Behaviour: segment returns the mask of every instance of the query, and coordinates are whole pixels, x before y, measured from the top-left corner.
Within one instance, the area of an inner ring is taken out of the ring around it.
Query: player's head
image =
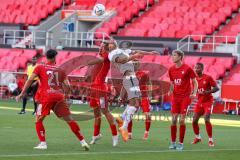
[[[48,61],[56,62],[55,61],[56,57],[58,53],[57,52],[56,50],[50,49],[46,52],[46,57]]]
[[[116,41],[111,40],[111,41],[108,42],[108,50],[111,51],[117,48],[117,44]]]
[[[33,57],[31,61],[32,65],[35,65],[37,62],[37,58],[35,57]]]
[[[195,65],[195,70],[196,74],[201,75],[203,72],[204,68],[204,64],[199,62]]]
[[[135,71],[139,70],[140,66],[140,62],[138,60],[134,60],[132,61],[134,65],[134,69]]]
[[[109,51],[108,46],[109,43],[106,41],[102,42],[102,43],[99,49],[99,53],[101,56],[104,52],[108,52]]]
[[[131,48],[133,45],[134,44],[130,41],[121,41],[119,44],[119,48],[122,49],[126,50],[127,49],[131,49]]]
[[[180,50],[173,50],[172,53],[172,61],[175,63],[181,62],[183,60],[184,56],[184,52]]]

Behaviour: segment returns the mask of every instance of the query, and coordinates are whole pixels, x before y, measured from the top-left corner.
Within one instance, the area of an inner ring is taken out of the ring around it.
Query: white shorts
[[[133,98],[139,98],[141,97],[141,93],[139,85],[139,82],[135,74],[132,75],[124,76],[123,81],[123,86],[126,91],[128,96],[128,100],[132,99]]]

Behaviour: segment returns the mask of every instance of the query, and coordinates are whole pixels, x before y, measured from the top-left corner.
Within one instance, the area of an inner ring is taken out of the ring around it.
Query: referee
[[[38,78],[35,78],[32,84],[27,91],[27,93],[23,98],[23,102],[21,112],[20,110],[19,114],[25,114],[26,112],[25,110],[28,98],[28,96],[32,96],[33,97],[34,105],[34,112],[32,114],[34,115],[36,111],[37,107],[37,103],[35,101],[35,95],[37,91],[38,87]],[[35,57],[33,57],[30,64],[28,65],[27,70],[27,74],[28,78],[31,77],[31,76],[33,72],[37,62],[37,58]]]

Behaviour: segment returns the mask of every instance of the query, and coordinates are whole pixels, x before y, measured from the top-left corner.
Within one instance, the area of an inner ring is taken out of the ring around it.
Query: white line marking
[[[27,154],[9,155],[0,155],[0,159],[2,157],[31,157],[48,156],[61,156],[78,155],[96,155],[113,154],[128,154],[145,153],[173,153],[180,152],[178,153],[185,152],[211,152],[228,151],[240,151],[240,149],[236,149],[237,148],[233,149],[206,149],[188,150],[179,151],[173,150],[163,150],[155,151],[151,150],[147,151],[131,151],[109,152],[90,152],[92,151],[87,152],[83,152],[67,153],[60,153],[38,154]]]

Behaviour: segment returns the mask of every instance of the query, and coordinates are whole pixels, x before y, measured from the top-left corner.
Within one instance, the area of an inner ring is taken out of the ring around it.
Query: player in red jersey
[[[172,53],[172,60],[175,65],[169,68],[169,76],[171,83],[169,94],[169,95],[173,94],[172,105],[171,111],[172,113],[171,135],[171,139],[172,141],[170,147],[169,145],[169,149],[172,149],[183,150],[183,144],[186,128],[185,123],[185,119],[187,108],[191,102],[190,96],[191,97],[195,97],[197,92],[197,83],[196,76],[193,70],[187,65],[182,62],[183,61],[184,53],[180,50],[174,50]],[[176,143],[177,127],[177,123],[179,115],[180,115],[180,127],[179,143],[177,146]],[[191,86],[191,81],[192,81],[194,85],[194,89],[192,91]]]
[[[88,144],[86,143],[78,125],[73,119],[70,112],[69,107],[66,102],[64,92],[68,94],[70,92],[70,88],[69,83],[65,74],[63,70],[55,66],[55,62],[57,51],[49,49],[46,54],[47,63],[38,65],[34,70],[32,75],[27,81],[24,86],[23,91],[16,98],[17,102],[25,95],[27,90],[34,79],[38,77],[40,81],[40,85],[37,98],[40,103],[37,108],[36,117],[36,131],[40,142],[38,146],[34,147],[36,149],[47,149],[47,144],[45,138],[45,129],[43,123],[43,121],[47,115],[49,115],[51,110],[53,110],[55,114],[59,117],[63,118],[67,123],[80,142],[82,146],[85,150],[89,150]]]
[[[216,83],[210,75],[207,75],[203,73],[204,65],[201,63],[197,63],[195,67],[195,71],[197,75],[198,87],[198,94],[197,92],[198,101],[195,107],[193,120],[192,124],[193,130],[195,134],[195,138],[192,143],[193,144],[197,144],[195,143],[201,142],[201,137],[200,135],[198,122],[200,117],[203,115],[204,115],[205,124],[207,133],[209,138],[209,143],[208,143],[210,147],[213,147],[214,145],[212,137],[212,126],[210,121],[210,117],[212,109],[213,103],[213,98],[212,93],[214,93],[218,91],[219,89]]]
[[[149,76],[147,72],[145,71],[140,71],[139,68],[139,63],[138,61],[134,61],[136,74],[137,78],[138,78],[141,92],[141,101],[140,105],[145,116],[145,130],[144,134],[143,139],[146,140],[148,139],[150,127],[151,126],[151,122],[150,107],[151,109],[149,98],[149,86],[151,85]],[[132,120],[131,120],[128,125],[128,129],[129,139],[132,139],[132,122],[133,124]]]
[[[100,64],[100,66],[95,66],[98,67],[96,71],[97,71],[96,75],[94,75],[93,79],[94,79],[91,85],[91,88],[89,105],[93,108],[95,120],[94,125],[94,132],[91,143],[89,144],[95,144],[97,140],[99,140],[102,136],[100,132],[101,120],[101,114],[102,112],[105,116],[110,126],[110,127],[112,134],[113,146],[117,146],[118,144],[118,137],[117,128],[115,124],[114,118],[108,108],[108,100],[107,96],[108,88],[105,82],[106,77],[110,68],[110,62],[108,58],[108,43],[104,42],[100,48],[99,55],[97,60],[93,60],[88,62],[88,65],[95,65]]]

